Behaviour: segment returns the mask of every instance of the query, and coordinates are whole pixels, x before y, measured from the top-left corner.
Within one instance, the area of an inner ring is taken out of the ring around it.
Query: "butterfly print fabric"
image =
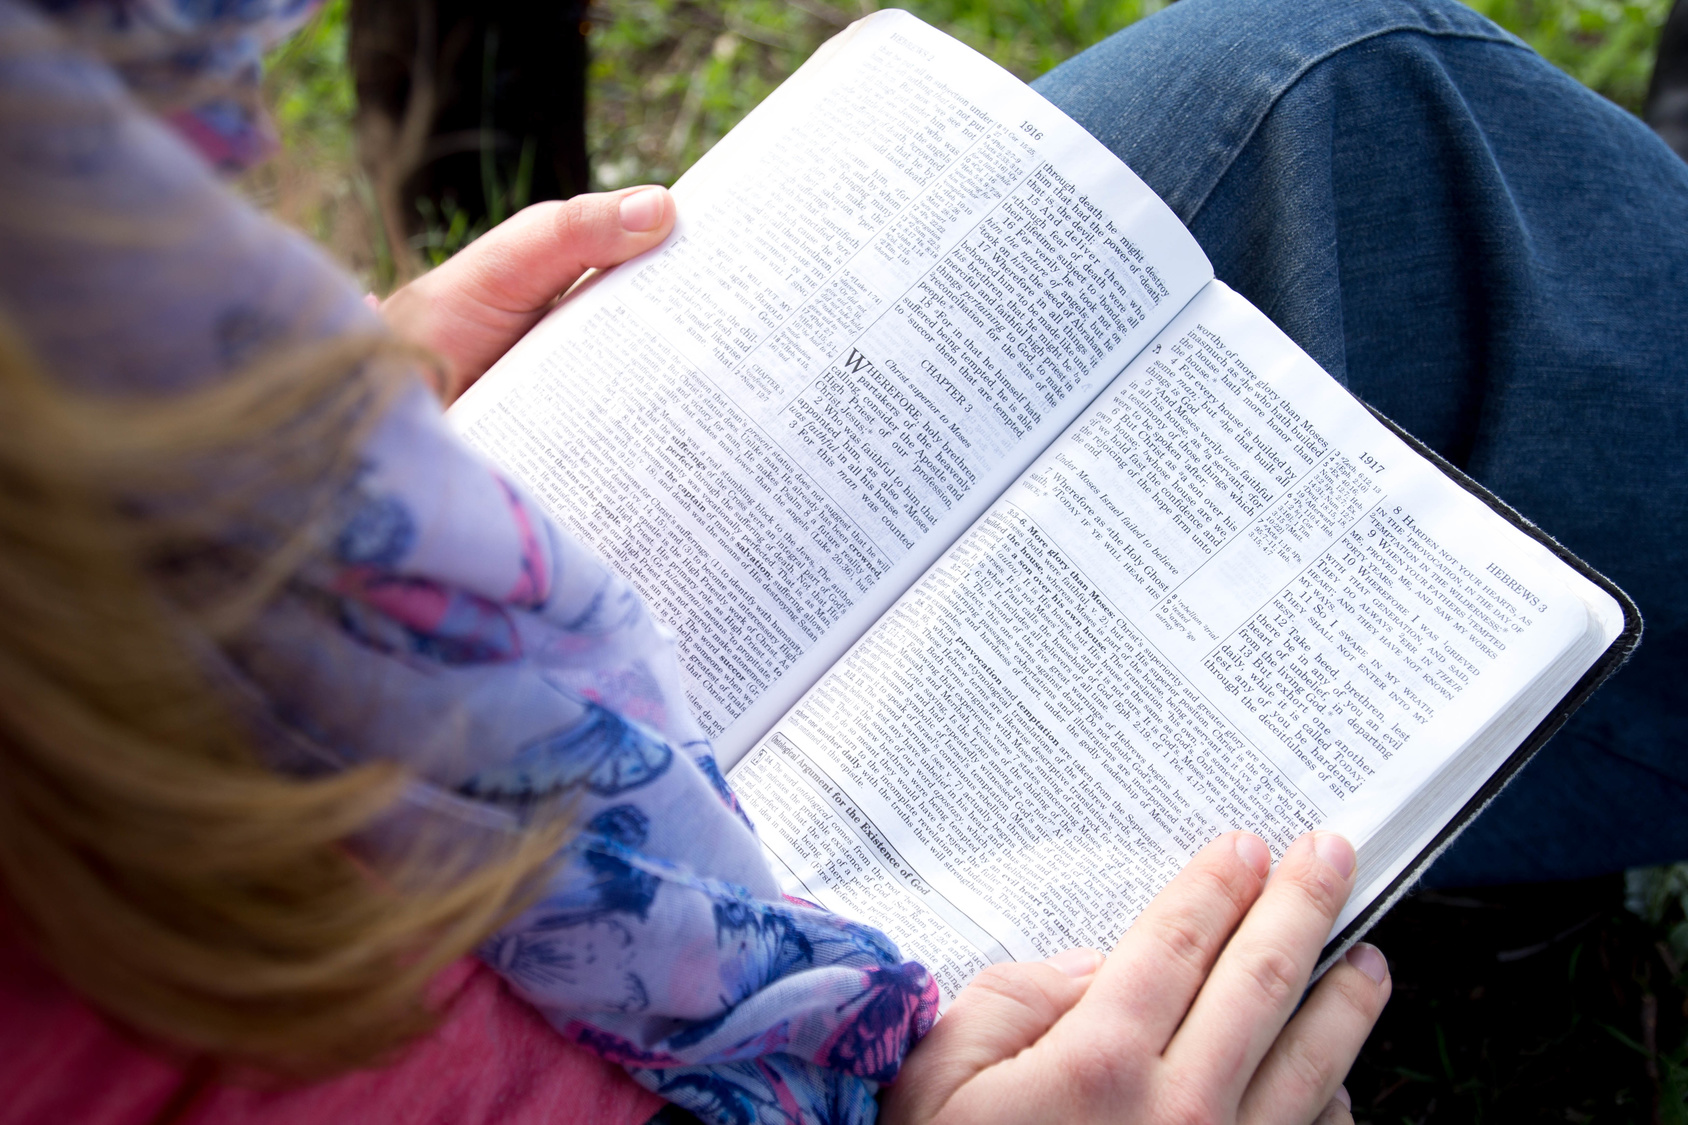
[[[937,1016],[934,982],[879,931],[783,896],[683,694],[673,633],[651,618],[637,592],[552,521],[522,490],[459,444],[421,384],[389,406],[364,440],[360,471],[331,522],[323,553],[251,626],[208,657],[280,769],[388,760],[406,763],[417,779],[403,807],[369,844],[423,830],[464,853],[544,807],[567,808],[574,831],[542,896],[485,943],[481,956],[564,1035],[626,1066],[641,1083],[714,1123],[844,1124],[874,1120],[874,1095]],[[260,51],[309,14],[315,0],[0,0],[0,88],[38,112],[0,120],[0,192],[47,215],[62,200],[150,238],[108,240],[64,224],[0,223],[0,297],[43,366],[66,385],[88,393],[154,394],[215,383],[265,349],[382,328],[355,284],[304,238],[264,218],[221,185],[216,168],[243,163],[264,146],[252,100]]]

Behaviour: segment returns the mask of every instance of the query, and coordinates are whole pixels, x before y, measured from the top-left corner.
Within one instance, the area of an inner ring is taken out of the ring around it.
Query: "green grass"
[[[723,4],[692,0],[609,0],[593,29],[589,133],[596,178],[604,188],[639,182],[671,182],[769,93],[828,37],[878,5],[829,3],[824,0],[729,0]],[[1166,0],[907,0],[902,6],[975,47],[1022,78],[1030,79],[1113,31],[1166,6]]]
[[[1640,111],[1651,73],[1660,30],[1670,8],[1670,0],[1467,0],[1470,6],[1523,39],[1546,58],[1584,84],[1635,113]]]
[[[373,199],[356,161],[353,131],[355,92],[347,61],[347,0],[329,0],[320,14],[305,29],[274,51],[267,60],[266,85],[267,100],[280,136],[282,149],[274,159],[248,173],[239,184],[247,194],[334,251],[349,266],[367,278],[392,272],[374,217]]]
[[[639,182],[670,183],[772,90],[826,38],[878,5],[874,0],[604,0],[592,9],[589,138],[597,187],[611,188]],[[346,66],[346,0],[332,0],[311,27],[271,56],[268,86],[284,145],[280,158],[243,181],[249,194],[322,242],[378,290],[394,282],[394,261],[374,218],[372,197],[356,164],[351,123],[355,93]],[[1631,111],[1639,111],[1669,0],[1468,0],[1472,7],[1519,35],[1567,73]],[[1032,78],[1110,33],[1166,6],[1168,0],[905,0],[907,9],[963,40],[1023,78]],[[446,215],[412,251],[434,262],[466,241],[470,229],[453,229]]]
[[[607,0],[594,26],[589,133],[597,180],[606,188],[644,181],[670,183],[829,36],[870,7],[837,0],[725,0]],[[1469,0],[1472,7],[1520,36],[1572,76],[1631,111],[1640,110],[1668,0]],[[1166,0],[907,0],[901,6],[970,44],[1022,78],[1030,79],[1114,31],[1166,6]]]

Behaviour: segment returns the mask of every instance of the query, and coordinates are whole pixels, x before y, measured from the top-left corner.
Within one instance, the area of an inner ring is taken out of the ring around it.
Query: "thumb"
[[[532,205],[486,233],[443,264],[395,292],[380,307],[382,316],[398,335],[436,353],[447,369],[442,395],[449,403],[538,321],[558,295],[574,284],[587,269],[613,266],[659,244],[674,227],[676,208],[671,194],[661,187],[639,187]]]
[[[533,204],[482,236],[434,272],[454,274],[449,280],[464,298],[475,300],[489,309],[516,315],[542,312],[554,298],[574,284],[587,269],[613,266],[657,245],[671,230],[677,213],[670,193],[660,186],[645,186]]]
[[[911,1053],[884,1099],[884,1121],[903,1125],[931,1120],[957,1090],[989,1067],[1012,1058],[1041,1039],[1084,994],[1104,958],[1095,950],[1075,949],[1058,954],[1043,963],[1007,963],[987,967],[956,998],[940,1021]]]

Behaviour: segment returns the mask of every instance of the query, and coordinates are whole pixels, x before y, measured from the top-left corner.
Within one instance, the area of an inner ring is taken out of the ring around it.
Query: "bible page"
[[[729,766],[1001,492],[1212,275],[1200,248],[1151,190],[1081,128],[1001,68],[905,13],[887,10],[859,23],[765,102],[677,184],[678,225],[662,246],[581,286],[470,390],[450,414],[460,433],[636,585],[657,618],[677,631],[690,704]]]
[[[1244,299],[1214,281],[772,731],[730,776],[790,892],[878,925],[934,971],[947,998],[989,961],[1042,958],[1073,945],[1105,949],[1197,850],[1223,831],[1244,827],[1265,838],[1276,857],[1304,831],[1340,830],[1361,852],[1357,889],[1377,882],[1366,844],[1386,819],[1590,629],[1587,596],[1611,600],[1410,450]],[[1338,930],[1365,904],[1358,894]]]

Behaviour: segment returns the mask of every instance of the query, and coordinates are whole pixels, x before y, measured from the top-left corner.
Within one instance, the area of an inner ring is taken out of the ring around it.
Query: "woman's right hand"
[[[1268,847],[1254,835],[1237,831],[1221,837],[1203,849],[1136,920],[1107,959],[1092,950],[1070,950],[1043,963],[993,965],[958,996],[943,1019],[909,1056],[896,1083],[886,1092],[883,1116],[888,1125],[1105,1122],[1272,1125],[1352,1123],[1341,1082],[1391,993],[1387,964],[1375,947],[1360,944],[1328,972],[1296,1012],[1319,952],[1351,890],[1356,855],[1346,840],[1332,833],[1309,833],[1290,847],[1270,879]]]

